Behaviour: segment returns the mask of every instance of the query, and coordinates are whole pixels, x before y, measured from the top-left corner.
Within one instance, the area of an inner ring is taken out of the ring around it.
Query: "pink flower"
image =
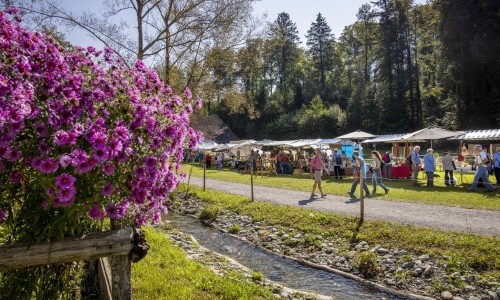
[[[54,159],[48,158],[47,158],[40,163],[39,169],[42,173],[46,174],[50,174],[55,172],[58,168],[58,161]]]
[[[56,178],[56,185],[58,188],[59,189],[63,190],[68,189],[73,187],[76,181],[76,178],[66,173],[63,173]]]
[[[88,213],[88,217],[93,220],[97,220],[101,219],[105,216],[105,212],[104,211],[100,209],[99,204],[96,202],[94,202],[91,209],[90,209]]]
[[[21,183],[22,177],[22,173],[16,170],[17,171],[13,171],[10,176],[10,181],[13,183],[11,184],[17,185]]]
[[[3,222],[5,220],[6,214],[4,211],[5,210],[0,209],[0,222]]]
[[[107,164],[102,167],[102,171],[105,175],[110,176],[114,173],[115,167],[113,164],[109,163]]]
[[[101,192],[104,196],[108,196],[112,195],[114,191],[114,187],[112,183],[108,183],[102,188]]]
[[[71,188],[57,191],[57,200],[63,205],[72,203],[76,194],[76,189],[73,187],[71,187]]]

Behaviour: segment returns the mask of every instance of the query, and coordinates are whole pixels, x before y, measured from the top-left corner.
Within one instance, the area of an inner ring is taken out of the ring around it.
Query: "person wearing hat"
[[[435,158],[433,153],[433,149],[429,148],[426,153],[424,157],[424,169],[426,173],[427,177],[427,187],[433,187],[434,185],[434,173],[436,170],[436,165]]]
[[[473,148],[473,152],[475,157],[474,167],[476,168],[476,172],[470,189],[469,191],[476,191],[478,183],[480,178],[482,178],[484,187],[487,189],[487,192],[492,192],[496,189],[489,180],[488,171],[488,158],[486,154],[482,149],[482,145],[477,145]]]
[[[359,151],[354,151],[353,154],[353,159],[354,157],[353,164],[355,169],[354,172],[354,180],[351,187],[351,190],[347,192],[351,197],[354,197],[354,194],[361,177],[364,179],[366,178],[366,168],[364,159],[359,156]],[[362,188],[363,188],[367,197],[371,197],[368,187],[366,183],[366,180],[363,180],[363,184]]]

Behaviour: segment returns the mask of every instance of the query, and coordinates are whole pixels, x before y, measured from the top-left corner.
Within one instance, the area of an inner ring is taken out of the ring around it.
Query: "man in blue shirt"
[[[473,148],[473,151],[475,156],[475,160],[474,167],[476,168],[476,172],[470,189],[469,191],[476,191],[479,180],[481,177],[483,180],[483,184],[487,192],[494,192],[495,188],[490,182],[488,176],[488,167],[487,163],[488,159],[486,153],[482,150],[482,146],[478,145]]]
[[[415,145],[414,150],[411,155],[413,176],[414,184],[415,186],[419,186],[418,181],[418,175],[421,163],[421,159],[419,155],[420,147],[421,146],[416,146]]]

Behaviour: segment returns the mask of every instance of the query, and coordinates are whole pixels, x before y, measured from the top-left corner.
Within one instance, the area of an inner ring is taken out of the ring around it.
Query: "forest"
[[[280,13],[274,22],[268,25],[267,36],[248,41],[244,48],[213,54],[220,57],[212,67],[213,84],[217,94],[207,99],[214,99],[205,108],[207,112],[218,114],[240,137],[288,139],[299,138],[334,137],[349,130],[361,129],[374,133],[402,133],[432,125],[458,130],[497,128],[500,120],[500,1],[436,0],[424,5],[412,5],[412,1],[398,0],[378,0],[359,8],[356,22],[346,27],[340,37],[334,37],[329,26],[319,12],[306,35],[306,50],[298,46],[299,37],[294,23],[286,12]]]
[[[368,1],[358,9],[355,22],[345,27],[341,35],[335,37],[320,10],[305,36],[299,36],[296,24],[285,11],[264,21],[252,13],[253,0],[136,0],[104,1],[107,10],[101,15],[68,13],[56,0],[1,0],[5,5],[16,4],[26,12],[26,20],[57,35],[61,26],[83,28],[98,41],[114,49],[127,61],[141,59],[154,66],[163,79],[178,92],[188,85],[195,95],[203,100],[203,114],[217,114],[240,138],[279,139],[334,137],[351,130],[359,129],[378,134],[407,132],[433,125],[455,130],[490,129],[499,127],[500,119],[500,0],[433,0],[421,5],[409,0],[384,0]],[[128,24],[124,21],[112,24],[113,18],[127,11],[137,17]],[[125,28],[133,28],[136,32],[130,35]]]

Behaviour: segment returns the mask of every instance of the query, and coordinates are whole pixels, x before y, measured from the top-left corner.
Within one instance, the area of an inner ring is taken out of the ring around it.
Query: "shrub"
[[[234,223],[236,224],[231,225],[229,229],[228,228],[229,233],[235,234],[239,232],[241,229],[239,225],[240,224]]]
[[[57,239],[101,229],[104,218],[114,219],[113,223],[144,225],[160,221],[169,204],[166,198],[177,186],[183,173],[180,165],[184,145],[192,147],[203,137],[188,126],[194,104],[190,90],[186,89],[184,97],[174,95],[169,87],[165,86],[155,72],[149,69],[139,60],[130,68],[109,48],[99,52],[93,47],[63,48],[51,36],[40,33],[33,33],[21,27],[16,8],[0,12],[0,218],[7,233],[6,242],[34,242]],[[16,278],[14,272],[3,278]],[[36,283],[37,279],[25,279]],[[202,105],[199,99],[195,106]]]
[[[261,281],[263,278],[263,274],[259,272],[252,272],[252,280],[257,281]]]
[[[205,220],[212,221],[216,219],[220,212],[220,211],[219,207],[211,205],[204,208],[201,212],[199,217],[200,219]]]
[[[359,252],[355,254],[354,261],[354,265],[360,272],[365,278],[372,278],[376,276],[378,272],[378,267],[377,262],[378,254],[374,252],[368,251],[362,251],[364,252]]]

